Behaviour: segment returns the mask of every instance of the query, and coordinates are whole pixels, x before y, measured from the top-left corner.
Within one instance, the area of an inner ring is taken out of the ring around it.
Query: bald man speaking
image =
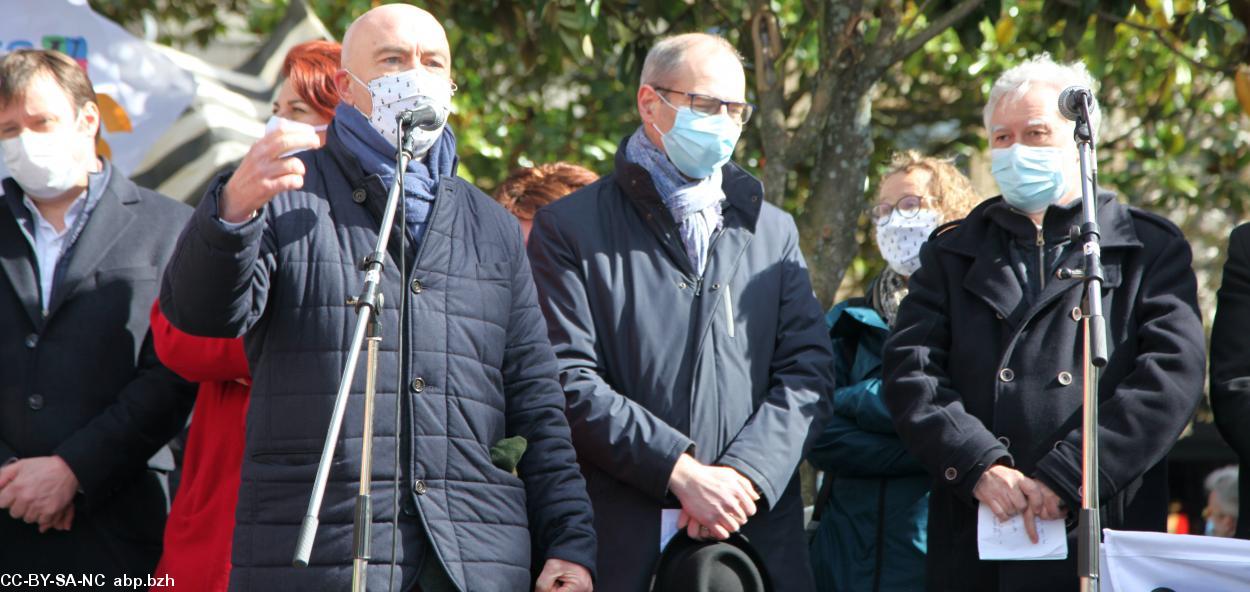
[[[360,465],[364,372],[358,372],[330,475],[313,553],[307,569],[290,566],[357,313],[346,303],[361,287],[360,261],[374,249],[388,191],[396,174],[404,175],[405,214],[397,217],[383,274],[382,346],[379,358],[374,439],[372,556],[367,578],[370,590],[589,591],[597,551],[590,506],[571,443],[555,362],[537,301],[518,223],[494,202],[457,175],[456,139],[450,127],[415,132],[417,153],[407,170],[396,173],[397,114],[423,100],[448,109],[453,91],[450,50],[443,27],[427,12],[407,5],[386,5],[367,12],[351,25],[343,41],[342,67],[335,79],[342,100],[321,149],[314,131],[288,125],[255,143],[236,171],[214,181],[182,235],[162,285],[161,308],[176,327],[193,334],[222,337],[244,336],[253,379],[233,552],[232,590],[344,590],[351,580],[353,507]],[[502,439],[523,437],[527,450],[514,469],[491,458]]]

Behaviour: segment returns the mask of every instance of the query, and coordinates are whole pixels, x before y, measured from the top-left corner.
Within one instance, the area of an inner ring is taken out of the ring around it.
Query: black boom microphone
[[[1097,107],[1090,89],[1080,86],[1070,86],[1061,92],[1058,101],[1059,112],[1066,118],[1073,121],[1079,120],[1082,114],[1082,107],[1087,100],[1092,113]]]
[[[424,100],[418,103],[411,109],[403,111],[399,117],[401,125],[407,128],[415,127],[427,131],[433,131],[439,129],[446,123],[447,111],[435,105],[433,101]]]

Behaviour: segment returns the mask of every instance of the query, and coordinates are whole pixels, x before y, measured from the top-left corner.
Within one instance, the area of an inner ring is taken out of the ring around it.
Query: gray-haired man
[[[831,353],[791,217],[764,201],[760,182],[728,160],[752,108],[744,101],[745,79],[739,56],[723,38],[692,33],[660,41],[647,56],[636,101],[643,125],[617,150],[616,172],[537,213],[528,247],[551,339],[558,356],[574,442],[594,507],[596,530],[608,543],[600,551],[598,590],[645,591],[661,545],[663,511],[693,538],[723,539],[740,529],[760,552],[777,590],[812,591],[796,471],[810,426],[824,414],[832,386]]]
[[[1204,535],[1221,537],[1233,537],[1237,531],[1239,508],[1239,484],[1238,467],[1234,465],[1218,469],[1209,474],[1204,483],[1205,488],[1208,493],[1208,504],[1204,510],[1205,526]]]

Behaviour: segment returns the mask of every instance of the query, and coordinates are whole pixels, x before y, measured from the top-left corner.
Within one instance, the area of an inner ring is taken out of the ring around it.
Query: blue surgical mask
[[[705,115],[696,113],[687,107],[676,107],[676,117],[672,129],[667,133],[662,132],[658,127],[652,124],[661,137],[666,154],[673,164],[685,175],[693,179],[706,179],[730,159],[742,128],[726,115]]]
[[[992,173],[1002,193],[1005,202],[1028,215],[1043,212],[1048,206],[1057,202],[1067,191],[1067,183],[1064,173],[1064,158],[1068,155],[1063,149],[1052,147],[1034,147],[1016,143],[1009,148],[992,150]]]

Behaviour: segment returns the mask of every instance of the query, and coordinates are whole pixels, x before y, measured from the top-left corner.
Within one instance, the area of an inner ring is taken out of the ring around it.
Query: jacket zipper
[[[1039,266],[1038,270],[1039,276],[1039,292],[1046,288],[1046,279],[1045,250],[1045,243],[1043,229],[1041,226],[1037,227],[1036,244],[1038,248],[1038,252]]]
[[[717,230],[713,235],[709,243],[708,249],[705,255],[705,264],[704,271],[706,271],[708,263],[710,263],[712,254],[715,246],[719,238],[723,232],[723,228]],[[704,274],[697,274],[692,282],[695,287],[695,297],[701,296],[702,290],[702,286],[704,279]],[[683,252],[685,248],[684,244],[681,244]],[[691,265],[695,264],[692,260]]]

